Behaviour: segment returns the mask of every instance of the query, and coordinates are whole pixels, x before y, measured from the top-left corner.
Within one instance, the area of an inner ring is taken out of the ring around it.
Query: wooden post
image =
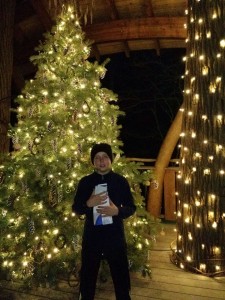
[[[11,96],[11,83],[12,77],[13,55],[13,43],[14,21],[14,16],[15,10],[16,0],[0,0],[0,40],[1,38],[0,47],[0,52],[1,56],[0,65],[0,152],[7,153],[9,150],[9,139],[7,135],[8,127],[10,120]]]
[[[175,216],[176,208],[175,188],[175,170],[171,169],[166,169],[164,177],[164,196],[165,216],[165,220],[174,221],[176,220],[176,214]]]
[[[155,165],[155,176],[159,184],[159,188],[156,190],[150,187],[147,200],[147,209],[153,216],[157,217],[161,216],[160,215],[162,200],[163,186],[163,182],[165,170],[169,164],[172,154],[175,148],[180,137],[182,123],[183,115],[182,105],[181,107],[172,123],[160,149]]]

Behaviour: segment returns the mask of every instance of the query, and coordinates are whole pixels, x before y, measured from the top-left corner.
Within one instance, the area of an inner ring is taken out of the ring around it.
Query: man
[[[126,241],[124,232],[123,219],[133,215],[136,209],[128,182],[124,177],[112,171],[113,153],[110,145],[103,143],[93,145],[91,152],[91,161],[94,167],[94,172],[82,178],[78,185],[72,208],[77,214],[81,215],[86,214],[83,236],[82,247],[82,262],[80,276],[80,299],[85,300],[94,300],[97,278],[101,260],[103,256],[108,262],[113,282],[117,300],[130,300],[130,281],[129,270],[126,247]]]

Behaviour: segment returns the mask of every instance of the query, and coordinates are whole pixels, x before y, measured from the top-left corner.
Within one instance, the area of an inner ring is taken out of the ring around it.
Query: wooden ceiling
[[[24,85],[26,79],[31,77],[35,72],[34,66],[30,63],[29,59],[34,53],[34,49],[43,38],[43,33],[50,30],[54,22],[55,17],[59,9],[62,4],[69,1],[74,3],[77,7],[78,12],[81,18],[82,25],[87,38],[93,41],[92,50],[92,54],[98,60],[103,56],[124,51],[124,57],[129,57],[131,51],[135,51],[153,49],[160,55],[160,49],[167,48],[185,48],[186,31],[185,27],[186,19],[185,12],[187,5],[187,0],[64,0],[17,0],[15,16],[14,45],[14,57],[13,80],[14,86],[19,92]]]

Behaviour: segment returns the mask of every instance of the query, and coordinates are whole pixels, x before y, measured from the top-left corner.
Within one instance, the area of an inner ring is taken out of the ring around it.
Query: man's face
[[[111,168],[111,161],[107,153],[103,152],[98,152],[94,157],[93,164],[95,168],[98,173],[103,174],[107,173]]]

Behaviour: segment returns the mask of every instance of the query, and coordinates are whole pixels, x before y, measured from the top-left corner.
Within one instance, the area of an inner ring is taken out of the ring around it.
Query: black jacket
[[[83,238],[83,243],[87,244],[92,247],[94,247],[98,244],[111,246],[116,243],[119,244],[124,244],[125,240],[123,223],[123,219],[124,219],[130,216],[134,213],[136,209],[130,189],[128,182],[124,177],[111,171],[105,175],[101,175],[95,172],[87,176],[83,177],[80,181],[74,198],[74,202],[72,206],[73,211],[78,214],[81,215],[85,214],[86,215]],[[86,202],[90,197],[94,190],[95,186],[103,183],[107,183],[109,197],[114,204],[118,207],[119,211],[118,215],[113,217],[113,223],[106,225],[94,225],[93,216],[93,208],[87,207]]]

